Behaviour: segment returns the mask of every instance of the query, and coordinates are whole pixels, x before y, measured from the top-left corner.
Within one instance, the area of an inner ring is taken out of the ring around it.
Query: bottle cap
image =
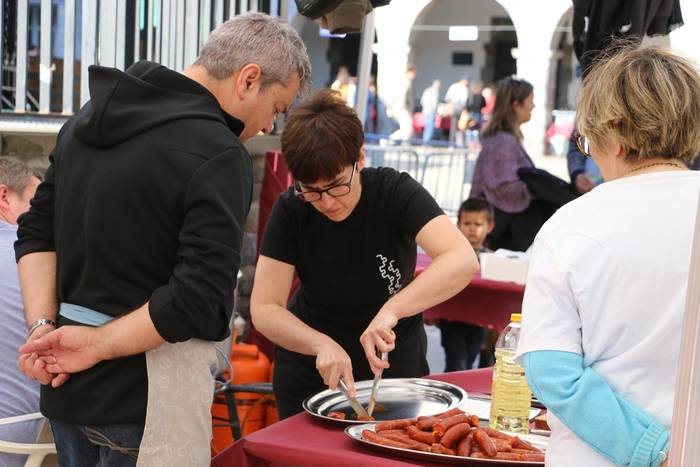
[[[521,323],[521,317],[522,317],[521,313],[512,313],[510,319],[511,322]]]

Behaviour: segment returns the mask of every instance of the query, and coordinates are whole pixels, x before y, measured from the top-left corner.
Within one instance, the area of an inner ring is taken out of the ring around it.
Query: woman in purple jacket
[[[483,197],[494,206],[496,211],[495,228],[489,238],[489,245],[491,249],[505,248],[524,251],[530,246],[537,232],[546,218],[546,207],[534,200],[526,185],[518,176],[518,169],[525,167],[533,168],[534,164],[521,144],[522,135],[519,126],[530,120],[534,106],[532,85],[525,81],[512,78],[506,78],[497,83],[496,102],[491,120],[483,132],[482,150],[476,163],[470,197]]]

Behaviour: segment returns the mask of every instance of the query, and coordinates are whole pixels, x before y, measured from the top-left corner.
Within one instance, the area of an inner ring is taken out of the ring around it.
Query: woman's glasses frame
[[[319,190],[302,190],[299,182],[295,180],[294,185],[295,196],[302,201],[310,203],[320,201],[324,193],[334,198],[345,196],[351,192],[352,183],[357,166],[357,161],[353,166],[349,182],[337,184],[328,188]]]

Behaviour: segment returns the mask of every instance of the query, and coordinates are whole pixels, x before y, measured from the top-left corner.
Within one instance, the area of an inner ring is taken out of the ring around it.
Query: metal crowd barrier
[[[471,186],[471,182],[478,153],[478,149],[456,148],[439,148],[422,146],[367,144],[365,148],[368,166],[377,167],[383,166],[406,172],[425,187],[447,214],[453,216],[457,214],[461,202],[468,197]]]

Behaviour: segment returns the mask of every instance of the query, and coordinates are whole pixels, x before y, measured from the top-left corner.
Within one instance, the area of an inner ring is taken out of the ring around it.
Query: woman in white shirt
[[[594,67],[583,83],[577,114],[578,142],[583,153],[593,157],[606,183],[561,208],[542,228],[535,241],[523,306],[523,329],[518,355],[525,364],[527,378],[534,394],[547,406],[552,435],[547,455],[547,465],[577,467],[621,465],[644,466],[664,464],[668,450],[680,338],[700,180],[700,174],[686,168],[700,149],[700,77],[691,63],[663,49],[620,46]]]

